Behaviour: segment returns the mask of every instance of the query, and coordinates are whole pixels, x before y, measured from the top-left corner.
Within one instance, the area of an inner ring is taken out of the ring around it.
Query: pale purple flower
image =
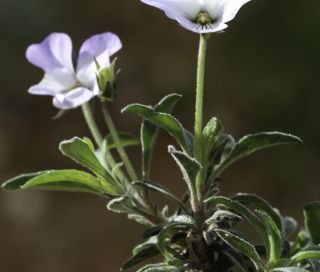
[[[189,30],[198,33],[207,33],[220,32],[228,27],[226,23],[234,19],[240,8],[251,0],[141,0],[142,2],[160,9],[163,10],[168,17],[177,21],[180,25]]]
[[[86,40],[81,47],[76,65],[73,64],[72,57],[72,42],[69,36],[63,33],[52,33],[40,43],[29,46],[26,52],[26,56],[29,62],[42,69],[45,73],[44,77],[40,83],[31,87],[29,93],[37,95],[47,95],[53,97],[53,105],[60,109],[70,109],[75,108],[87,102],[95,96],[99,94],[99,89],[96,76],[97,70],[96,59],[102,69],[110,66],[110,57],[122,48],[121,42],[118,36],[109,32],[93,36]]]

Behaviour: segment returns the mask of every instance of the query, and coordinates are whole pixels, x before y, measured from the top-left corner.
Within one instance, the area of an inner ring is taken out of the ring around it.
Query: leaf
[[[223,162],[219,165],[217,169],[215,170],[214,177],[218,177],[224,170],[232,164],[240,159],[253,153],[259,150],[264,149],[275,146],[286,144],[293,144],[302,143],[301,139],[295,136],[288,134],[277,132],[261,132],[263,133],[251,134],[246,136],[239,140],[239,141]]]
[[[127,196],[122,196],[111,200],[107,205],[107,208],[111,211],[118,213],[130,213],[134,212],[134,207],[129,197]]]
[[[49,171],[45,171],[35,174],[25,175],[11,180],[4,184],[4,188],[15,189],[29,189],[33,188],[40,189],[61,191],[84,192],[97,194],[101,195],[106,194],[113,195],[117,195],[116,189],[102,180],[95,177],[85,172],[77,170],[53,170]]]
[[[142,171],[142,175],[144,179],[149,179],[150,177],[151,161],[154,150],[155,144],[157,140],[160,129],[159,126],[155,125],[148,120],[144,120],[141,127],[141,134],[140,132],[141,138],[142,150],[143,160],[142,167],[143,167]],[[154,108],[155,112],[160,112],[170,114],[177,102],[181,99],[181,95],[177,94],[170,94],[163,98]]]
[[[282,245],[281,232],[274,221],[273,220],[268,214],[263,211],[256,211],[256,212],[258,216],[262,221],[264,225],[268,235],[269,244],[268,242],[269,250],[269,254],[268,258],[269,264],[273,268],[278,262],[281,258],[282,252]]]
[[[304,206],[305,225],[307,229],[310,234],[313,243],[317,245],[320,244],[320,233],[319,229],[320,223],[320,202],[314,202]]]
[[[210,224],[214,223],[217,224],[227,222],[239,222],[243,219],[240,216],[232,212],[224,210],[216,210],[213,215],[206,220],[205,223]]]
[[[121,144],[123,147],[139,145],[140,144],[140,140],[135,136],[129,133],[123,132],[118,132],[118,136]],[[115,142],[111,134],[107,136],[105,140],[106,142],[106,147],[110,149],[116,148],[117,147]]]
[[[205,204],[223,205],[227,207],[237,213],[238,213],[245,219],[256,229],[263,239],[266,245],[267,244],[268,246],[269,241],[267,232],[266,232],[264,224],[263,224],[258,216],[245,206],[242,204],[236,201],[234,201],[225,197],[219,196],[215,196],[205,200]]]
[[[237,194],[231,199],[241,202],[246,202],[253,203],[259,211],[260,210],[261,210],[268,214],[273,220],[277,225],[277,226],[281,231],[282,229],[282,222],[281,218],[277,212],[275,210],[268,202],[261,198],[256,195],[240,193],[238,194]]]
[[[168,191],[168,189],[164,187],[159,184],[149,182],[145,181],[134,181],[132,184],[134,185],[141,186],[148,189],[161,194],[167,197],[172,200],[177,204],[187,213],[189,213],[189,212],[186,206],[182,203],[180,199],[175,196],[175,195]]]
[[[292,259],[291,260],[290,265],[297,264],[308,259],[320,259],[320,249],[319,251],[313,250],[307,250],[299,252],[290,258]]]
[[[189,216],[176,216],[178,217],[174,217],[172,221],[159,233],[157,246],[161,253],[166,259],[171,260],[173,261],[178,259],[183,260],[185,260],[185,257],[183,256],[178,252],[170,247],[170,242],[166,241],[168,240],[172,240],[167,238],[171,236],[170,235],[174,230],[193,229],[195,228],[195,222],[193,218]]]
[[[280,268],[276,268],[271,270],[270,272],[308,272],[308,271],[302,268],[294,267],[284,267]]]
[[[88,144],[88,142],[77,137],[73,138],[73,139],[61,142],[59,147],[61,152],[66,156],[70,158],[76,162],[87,168],[97,175],[104,179],[114,187],[120,190],[121,188],[117,182],[107,170],[101,165],[92,148],[91,144]]]
[[[187,184],[191,194],[195,193],[196,191],[195,186],[196,182],[196,178],[202,167],[199,162],[195,159],[180,151],[177,151],[173,146],[169,146],[168,148],[169,152],[172,156],[178,165],[180,169]]]
[[[262,261],[254,246],[240,237],[233,234],[232,233],[225,230],[219,229],[215,229],[215,231],[221,239],[234,249],[239,251],[251,259],[255,266],[258,271],[264,271],[264,266]]]
[[[160,263],[156,264],[150,264],[145,266],[137,271],[138,272],[180,272],[185,271],[185,269],[181,270],[180,268],[177,268],[166,263]]]
[[[49,170],[45,171],[42,171],[34,173],[27,174],[23,174],[9,180],[3,183],[1,187],[8,191],[11,191],[20,190],[22,186],[30,180],[36,177],[48,172]]]
[[[156,237],[152,237],[152,238],[141,244],[137,246],[133,249],[133,256],[122,265],[121,270],[130,268],[146,260],[154,257],[160,254],[160,252],[157,247],[157,239]]]
[[[292,255],[296,253],[306,246],[309,243],[310,239],[305,231],[300,231],[297,236],[296,240],[291,247],[290,251],[290,255]]]
[[[162,113],[155,111],[152,107],[139,104],[132,104],[125,107],[122,111],[122,113],[127,112],[135,113],[163,129],[167,131],[170,135],[174,137],[181,147],[187,154],[192,154],[190,149],[185,131],[183,127],[179,121],[171,115],[166,113]]]

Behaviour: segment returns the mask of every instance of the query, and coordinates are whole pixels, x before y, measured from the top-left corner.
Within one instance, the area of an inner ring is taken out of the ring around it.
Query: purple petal
[[[95,83],[96,79],[97,66],[96,68],[95,58],[101,67],[102,68],[110,66],[110,57],[122,48],[121,42],[118,36],[109,32],[93,36],[85,41],[80,50],[77,69],[77,78],[84,84],[90,89]]]
[[[94,95],[92,91],[88,89],[80,87],[81,88],[78,88],[74,89],[67,93],[60,93],[55,96],[53,100],[53,104],[56,108],[63,109],[72,109],[77,107],[87,102],[92,99]]]
[[[31,45],[28,48],[26,52],[26,56],[29,62],[38,67],[42,69],[48,73],[53,70],[57,69],[62,68],[68,69],[70,71],[74,71],[72,60],[72,43],[70,38],[67,34],[61,33],[52,33],[40,43]]]
[[[63,92],[69,89],[76,84],[76,80],[73,74],[70,74],[69,70],[63,69],[56,69],[58,70],[53,70],[50,74],[46,73],[43,78],[38,84],[31,87],[28,91],[30,94],[39,95],[45,95],[54,96],[58,93]]]

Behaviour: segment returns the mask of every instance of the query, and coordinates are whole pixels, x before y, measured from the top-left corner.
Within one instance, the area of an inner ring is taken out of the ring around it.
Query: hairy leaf
[[[154,124],[147,120],[144,120],[141,127],[141,139],[143,160],[142,167],[142,175],[144,179],[149,179],[150,177],[151,160],[160,129],[160,127]],[[155,111],[158,112],[170,114],[177,102],[181,99],[181,95],[177,94],[171,94],[164,97],[154,108]]]
[[[240,159],[253,153],[259,150],[264,149],[275,146],[286,144],[291,144],[302,143],[301,139],[295,136],[288,134],[277,132],[261,132],[263,133],[252,134],[248,135],[241,139],[238,142],[230,153],[217,169],[215,170],[213,178],[218,176],[229,166]]]
[[[233,248],[239,251],[251,259],[255,266],[258,271],[264,271],[264,266],[262,261],[254,246],[240,237],[233,234],[232,233],[225,230],[219,229],[215,229],[215,231],[224,242],[225,242]]]
[[[149,182],[145,181],[135,181],[134,180],[133,185],[141,186],[148,189],[161,194],[172,200],[182,208],[185,212],[189,213],[188,209],[187,208],[181,201],[181,200],[172,193],[166,188],[163,186],[159,184]]]
[[[281,258],[282,252],[282,247],[281,232],[274,221],[273,220],[268,214],[263,211],[258,211],[256,212],[258,216],[262,221],[264,225],[268,235],[269,256],[268,260],[271,267],[274,267]]]
[[[61,142],[59,147],[62,153],[76,162],[87,168],[97,175],[105,179],[109,183],[116,188],[121,189],[117,182],[112,176],[100,163],[93,150],[91,145],[85,140],[75,137],[73,139]]]
[[[305,225],[309,233],[314,244],[320,244],[320,233],[319,229],[320,223],[320,202],[314,202],[309,204],[305,205],[304,209]]]
[[[184,129],[180,122],[175,118],[169,114],[165,113],[161,113],[154,110],[152,107],[139,104],[131,104],[124,108],[121,112],[130,112],[135,113],[147,120],[167,131],[170,135],[174,137],[181,147],[186,153],[191,154],[191,151],[186,137],[187,137]]]
[[[116,189],[109,184],[105,183],[105,181],[101,179],[95,177],[85,172],[77,170],[52,170],[48,171],[43,171],[36,174],[25,175],[14,179],[10,180],[3,185],[4,188],[9,190],[28,189],[34,188],[39,189],[62,191],[83,192],[92,193],[101,195],[105,194],[112,195],[117,195],[118,193]]]

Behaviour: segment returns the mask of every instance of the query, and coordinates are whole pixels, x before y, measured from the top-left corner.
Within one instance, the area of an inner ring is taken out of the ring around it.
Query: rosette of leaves
[[[217,118],[212,118],[204,128],[201,140],[201,156],[196,160],[194,152],[194,137],[171,113],[181,96],[177,94],[172,94],[165,97],[155,107],[132,103],[122,111],[135,113],[143,118],[139,140],[130,134],[118,133],[123,147],[140,144],[142,152],[142,166],[140,180],[128,181],[121,162],[114,162],[110,155],[115,145],[112,137],[108,136],[97,150],[88,138],[81,139],[77,137],[59,144],[61,152],[90,171],[76,170],[58,170],[44,171],[20,176],[4,183],[3,187],[8,190],[33,189],[42,189],[85,192],[108,198],[108,210],[127,214],[132,219],[148,227],[143,234],[144,242],[133,249],[133,255],[121,268],[126,269],[152,259],[155,255],[163,257],[160,263],[144,265],[138,272],[175,271],[208,271],[272,272],[319,271],[319,209],[319,203],[308,204],[305,209],[306,231],[300,232],[293,242],[289,240],[297,226],[293,219],[282,216],[264,200],[254,195],[239,194],[229,199],[219,195],[219,187],[222,173],[235,162],[259,150],[283,144],[300,143],[300,139],[292,135],[278,132],[265,132],[247,135],[238,141],[223,131],[222,125]],[[182,197],[176,196],[160,184],[150,181],[152,156],[160,129],[167,131],[176,140],[176,146],[169,146],[168,151],[180,169],[186,184],[186,194]],[[261,243],[255,244],[239,231],[239,225],[246,223],[248,228],[254,228],[261,237]],[[151,192],[155,192],[165,197],[176,205],[176,210],[170,212],[168,206],[161,207],[151,199]]]

